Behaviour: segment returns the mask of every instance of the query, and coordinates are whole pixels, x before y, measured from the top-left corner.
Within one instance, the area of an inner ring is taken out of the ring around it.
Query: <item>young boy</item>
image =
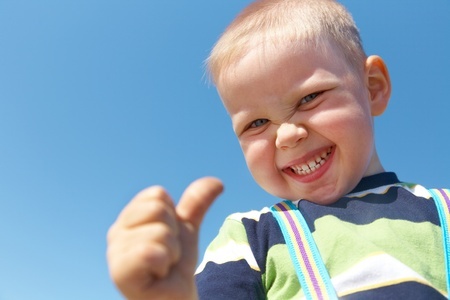
[[[386,173],[377,155],[374,139],[374,117],[382,114],[387,106],[391,90],[389,75],[383,60],[377,56],[365,57],[358,31],[349,13],[339,4],[331,0],[261,0],[250,4],[229,26],[214,48],[208,61],[209,70],[230,117],[250,171],[259,185],[274,196],[292,201],[306,220],[338,297],[346,299],[444,299],[447,295],[445,262],[438,212],[429,192],[423,186],[401,183],[394,173]],[[212,202],[223,189],[219,180],[205,177],[189,186],[176,207],[162,187],[152,187],[138,194],[123,211],[109,233],[108,261],[112,278],[127,299],[296,299],[305,296],[280,227],[269,209],[233,215],[226,220],[218,236],[209,247],[194,279],[193,275],[197,259],[197,234],[203,216]]]

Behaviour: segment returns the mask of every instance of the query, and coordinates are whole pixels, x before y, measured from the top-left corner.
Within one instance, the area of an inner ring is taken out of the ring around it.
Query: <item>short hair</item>
[[[318,46],[321,40],[328,39],[338,46],[349,63],[358,70],[362,71],[366,55],[364,51],[359,31],[351,15],[343,5],[333,0],[257,0],[245,8],[226,29],[213,48],[206,62],[210,78],[216,85],[221,74],[247,54],[256,43],[264,45],[268,43],[275,45],[280,44],[285,48],[286,42],[291,43],[294,47],[300,43],[303,45]]]

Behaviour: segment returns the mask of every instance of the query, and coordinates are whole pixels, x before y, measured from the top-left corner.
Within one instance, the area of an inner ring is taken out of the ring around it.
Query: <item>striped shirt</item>
[[[447,294],[445,278],[446,274],[439,217],[433,200],[427,189],[419,185],[400,182],[394,173],[383,173],[363,178],[352,192],[331,205],[323,206],[304,200],[295,202],[307,222],[332,281],[334,287],[340,299],[445,299]],[[277,222],[268,207],[261,210],[233,214],[226,219],[218,235],[207,249],[202,262],[197,269],[196,278],[200,299],[300,299],[304,297],[284,239]]]

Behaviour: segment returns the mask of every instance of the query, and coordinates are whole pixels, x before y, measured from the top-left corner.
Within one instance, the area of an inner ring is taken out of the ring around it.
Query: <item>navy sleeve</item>
[[[209,261],[202,272],[196,275],[196,281],[199,297],[201,300],[208,300],[212,299],[217,300],[249,300],[266,299],[265,293],[262,282],[260,273],[250,268],[245,259],[233,262],[228,262],[221,264],[217,264]]]

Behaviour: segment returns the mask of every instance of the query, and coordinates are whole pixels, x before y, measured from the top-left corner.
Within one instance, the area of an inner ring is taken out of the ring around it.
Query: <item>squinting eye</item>
[[[254,121],[250,124],[250,128],[254,128],[259,127],[267,123],[269,121],[266,119],[258,119]]]
[[[322,93],[317,92],[319,93],[314,93],[310,94],[305,97],[301,99],[300,104],[304,104],[309,102],[313,100],[319,95]]]

